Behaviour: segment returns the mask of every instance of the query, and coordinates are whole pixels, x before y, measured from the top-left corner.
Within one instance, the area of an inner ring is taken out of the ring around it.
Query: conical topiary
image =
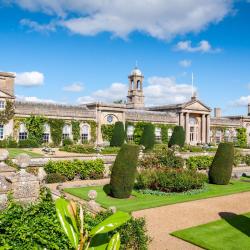
[[[174,129],[173,133],[169,141],[168,146],[170,147],[174,145],[179,145],[177,146],[183,147],[185,143],[185,132],[182,126],[175,126]]]
[[[213,184],[226,185],[229,183],[232,173],[233,164],[234,158],[234,147],[232,143],[220,143],[217,150],[216,154],[213,160],[212,164],[209,169],[209,182]]]
[[[110,185],[111,195],[116,198],[128,198],[131,194],[134,185],[136,174],[137,163],[139,154],[139,145],[123,144],[117,156],[115,161],[111,172],[111,176]]]
[[[144,146],[146,150],[148,150],[153,149],[155,142],[155,128],[153,124],[146,124],[144,127],[143,133],[141,139],[140,144]]]
[[[125,133],[124,126],[122,122],[118,121],[117,123],[116,121],[114,128],[112,136],[110,143],[110,146],[115,147],[119,147],[123,145],[125,138]]]

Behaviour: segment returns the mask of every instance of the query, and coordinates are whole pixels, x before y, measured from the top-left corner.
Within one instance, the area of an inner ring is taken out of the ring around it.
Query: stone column
[[[97,110],[97,139],[96,144],[98,145],[103,143],[101,129],[101,111],[99,110]]]
[[[207,139],[206,130],[206,118],[205,114],[202,114],[201,127],[201,131],[202,129],[201,133],[202,131],[201,141],[203,144],[206,143],[206,137]]]
[[[190,142],[190,133],[189,129],[190,131],[189,126],[189,113],[186,113],[185,116],[185,127],[186,139],[186,143],[189,144]]]
[[[184,125],[184,117],[183,113],[179,113],[179,125],[183,127],[184,128],[185,128]]]
[[[207,131],[206,135],[207,139],[206,137],[206,143],[210,143],[210,115],[207,115],[206,118],[206,133]]]

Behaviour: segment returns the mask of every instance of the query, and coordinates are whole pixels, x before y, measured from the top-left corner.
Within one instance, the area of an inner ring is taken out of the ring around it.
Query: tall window
[[[0,140],[3,140],[4,138],[4,125],[0,125]]]
[[[157,128],[156,126],[155,131],[155,138],[156,142],[160,143],[161,141],[161,128]]]
[[[43,139],[43,143],[49,143],[50,133],[50,128],[48,124],[44,124],[44,128]]]
[[[27,132],[26,127],[24,123],[21,123],[19,129],[19,140],[21,141],[22,140],[26,140],[27,138]]]
[[[89,141],[89,126],[88,125],[84,125],[82,126],[82,130],[81,139],[82,143],[85,143]]]
[[[235,144],[238,140],[237,135],[237,131],[235,130],[234,129],[232,134],[233,136],[233,141]]]
[[[4,109],[5,107],[5,101],[1,100],[0,101],[0,109]]]
[[[217,144],[221,142],[222,132],[219,130],[217,130],[215,135],[216,139],[216,142]]]
[[[134,127],[130,125],[130,126],[127,127],[127,141],[129,142],[133,142],[134,137],[133,139],[134,131]]]
[[[173,129],[169,128],[168,131],[168,139],[170,139],[171,138],[173,133]]]
[[[70,135],[71,129],[69,124],[65,124],[67,125],[64,125],[63,130],[63,134],[62,139],[64,140],[65,139],[69,139],[70,137]]]
[[[230,140],[230,131],[228,130],[226,130],[224,136],[224,140],[225,142],[229,142]]]

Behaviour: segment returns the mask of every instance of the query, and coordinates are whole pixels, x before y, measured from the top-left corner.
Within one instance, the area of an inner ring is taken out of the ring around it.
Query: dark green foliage
[[[185,132],[182,126],[175,126],[174,129],[173,133],[169,141],[169,147],[174,146],[172,145],[177,145],[181,147],[183,147],[185,143]]]
[[[141,189],[145,189],[156,190],[164,192],[182,192],[197,189],[202,189],[207,178],[204,174],[189,170],[181,169],[147,169],[140,172],[137,177],[136,188]]]
[[[212,156],[191,156],[193,157],[189,157],[186,161],[187,168],[196,170],[199,169],[199,170],[204,169],[208,169],[211,165],[214,157]]]
[[[110,185],[111,185],[111,192],[114,197],[119,198],[128,198],[131,194],[134,184],[137,164],[139,152],[139,146],[135,145],[133,145],[123,144],[123,145],[117,156],[114,164],[112,169]]]
[[[80,122],[75,120],[72,120],[71,123],[72,127],[73,141],[76,143],[80,138]]]
[[[0,123],[2,124],[6,124],[14,117],[15,111],[14,102],[7,100],[6,103],[5,109],[1,111],[0,112]]]
[[[63,146],[68,146],[73,145],[73,141],[69,138],[67,138],[63,140]]]
[[[112,136],[110,143],[110,146],[113,147],[119,147],[123,145],[125,138],[125,132],[123,123],[118,121],[117,123],[116,121],[114,128]]]
[[[27,207],[23,207],[14,203],[9,204],[8,208],[0,212],[0,249],[18,249],[22,250],[35,249],[47,249],[49,250],[56,249],[60,250],[73,249],[70,244],[57,218],[55,207],[50,194],[51,193],[43,192],[40,203],[35,204]]]
[[[152,154],[145,154],[143,158],[139,160],[139,166],[144,169],[153,168],[167,168],[165,167],[174,168],[182,168],[184,165],[184,159],[178,156],[175,156],[174,152],[165,148],[161,148],[161,149],[154,150],[154,153]]]
[[[36,140],[37,145],[41,145],[42,143],[43,134],[44,130],[44,124],[46,120],[45,118],[38,116],[31,116],[25,119],[25,125],[28,131],[28,138],[29,140],[35,142]]]
[[[9,138],[0,141],[0,148],[16,148],[18,147],[18,143],[11,137],[7,137]]]
[[[34,139],[29,139],[29,138],[25,140],[20,140],[19,143],[18,142],[20,148],[36,148],[40,146],[40,145],[37,140],[33,138]]]
[[[60,144],[62,140],[62,135],[63,127],[65,123],[63,120],[59,119],[50,119],[48,122],[50,126],[51,136],[53,142],[55,146],[61,145]]]
[[[234,147],[232,143],[220,143],[218,147],[217,151],[211,166],[209,169],[209,182],[215,184],[223,185],[227,185],[229,182],[231,177],[234,159]]]
[[[237,131],[237,141],[236,146],[243,148],[247,147],[247,137],[246,128],[238,128]]]
[[[47,183],[61,183],[67,181],[67,178],[64,176],[58,173],[48,173],[45,179],[46,184]]]
[[[121,244],[120,249],[123,250],[133,249],[134,250],[147,250],[148,248],[149,238],[147,235],[145,219],[143,218],[139,218],[137,219],[132,217],[126,224],[116,229],[115,232],[119,232],[120,234],[121,240]],[[86,213],[84,217],[85,221],[85,225],[88,230],[90,230],[95,226],[112,214],[111,212],[102,212],[94,216],[88,213]]]
[[[47,174],[53,173],[57,173],[64,176],[67,180],[73,180],[75,176],[80,176],[81,179],[95,179],[102,178],[103,176],[104,168],[104,164],[102,160],[101,159],[98,159],[94,160],[90,160],[86,161],[78,160],[69,161],[71,160],[55,161],[49,161],[44,167],[45,170]]]
[[[155,129],[154,125],[150,124],[148,124],[144,126],[144,128],[140,143],[142,145],[145,147],[145,150],[149,150],[153,149],[155,142]]]
[[[108,141],[110,142],[113,134],[114,128],[115,125],[113,124],[103,124],[101,127],[102,136],[103,140]]]
[[[86,145],[75,144],[77,145],[70,145],[64,146],[60,148],[60,151],[73,152],[75,153],[90,154],[96,153],[96,149],[92,146]]]

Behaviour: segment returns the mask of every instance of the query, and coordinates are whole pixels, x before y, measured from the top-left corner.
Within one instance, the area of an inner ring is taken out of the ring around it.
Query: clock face
[[[107,117],[107,121],[108,123],[112,123],[113,121],[113,116],[112,115],[108,115]]]

